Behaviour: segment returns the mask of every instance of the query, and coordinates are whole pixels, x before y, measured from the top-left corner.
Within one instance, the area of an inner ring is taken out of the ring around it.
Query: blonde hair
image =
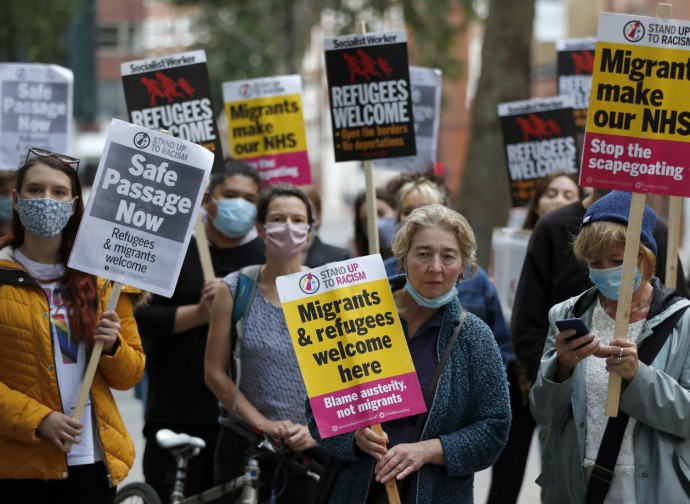
[[[414,235],[421,229],[436,227],[451,232],[457,239],[465,271],[464,279],[469,279],[476,273],[477,267],[476,251],[477,247],[474,233],[466,218],[457,212],[439,204],[430,204],[415,209],[398,231],[393,241],[392,251],[404,271],[405,269],[405,259],[409,251]]]
[[[575,239],[573,247],[573,252],[577,258],[586,262],[593,261],[608,254],[612,245],[617,244],[625,245],[627,234],[627,228],[623,224],[607,221],[596,221],[585,225]],[[656,264],[656,255],[646,246],[641,241],[639,245],[637,264],[640,268],[643,281],[649,281],[655,272]]]

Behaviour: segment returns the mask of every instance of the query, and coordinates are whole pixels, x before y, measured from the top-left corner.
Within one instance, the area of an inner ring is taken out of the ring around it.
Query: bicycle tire
[[[153,487],[146,483],[140,482],[134,482],[124,486],[117,491],[115,499],[115,504],[161,504],[161,500]]]

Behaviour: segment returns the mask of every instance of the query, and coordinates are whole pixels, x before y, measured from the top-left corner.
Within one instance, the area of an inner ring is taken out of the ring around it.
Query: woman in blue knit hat
[[[673,503],[690,501],[690,313],[690,302],[652,277],[656,261],[656,244],[651,234],[657,217],[648,206],[644,210],[637,266],[635,274],[627,338],[613,338],[631,198],[631,193],[614,191],[593,204],[586,213],[574,245],[574,254],[588,264],[593,288],[552,308],[549,313],[550,329],[536,382],[530,394],[532,411],[538,423],[550,431],[543,455],[543,471],[537,482],[545,488],[548,503]],[[619,417],[607,418],[604,412],[610,372],[619,373],[623,380]],[[556,320],[581,317],[590,333],[573,339],[576,330],[557,330]]]

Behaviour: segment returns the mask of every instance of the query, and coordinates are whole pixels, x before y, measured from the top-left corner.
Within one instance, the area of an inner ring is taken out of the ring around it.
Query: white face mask
[[[570,203],[571,202],[559,195],[560,196],[552,197],[552,198],[544,196],[540,198],[537,210],[537,214],[540,216],[544,215],[560,208]]]

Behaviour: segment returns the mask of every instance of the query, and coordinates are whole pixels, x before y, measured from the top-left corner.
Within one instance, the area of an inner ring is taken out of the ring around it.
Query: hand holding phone
[[[555,323],[560,332],[562,332],[566,330],[573,329],[576,331],[575,335],[569,337],[564,341],[568,342],[585,335],[591,333],[584,322],[581,318],[571,318],[569,319],[561,319],[556,321]]]

